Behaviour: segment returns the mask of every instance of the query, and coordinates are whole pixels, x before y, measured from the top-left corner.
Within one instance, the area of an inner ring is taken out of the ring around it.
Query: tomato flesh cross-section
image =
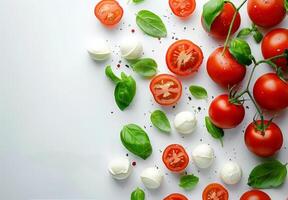
[[[169,0],[169,5],[172,11],[176,16],[181,17],[187,17],[193,13],[195,9],[196,5],[196,4],[195,0]]]
[[[117,1],[113,0],[101,0],[96,6],[94,11],[95,15],[99,20],[101,23],[107,26],[112,26],[118,24],[121,19],[123,15],[123,10],[122,8]]]
[[[172,144],[168,146],[167,146],[163,153],[162,158],[163,161],[165,165],[170,171],[175,172],[180,172],[184,170],[187,166],[189,162],[189,158],[185,150],[181,145],[177,144]]]
[[[214,183],[207,185],[202,194],[202,199],[205,200],[228,200],[229,198],[229,194],[227,190],[221,185],[217,183]]]

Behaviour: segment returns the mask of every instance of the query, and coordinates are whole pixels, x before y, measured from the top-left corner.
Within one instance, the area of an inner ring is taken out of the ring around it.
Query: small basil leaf
[[[252,29],[248,28],[244,28],[241,30],[240,31],[237,36],[237,37],[241,37],[239,38],[247,36],[252,32]]]
[[[133,70],[140,75],[146,77],[151,77],[157,74],[157,65],[156,61],[150,58],[145,58],[137,60],[136,61],[136,62],[132,64]]]
[[[252,59],[251,50],[249,44],[245,41],[239,38],[235,38],[231,41],[229,49],[230,52],[237,61],[241,64],[245,65],[249,65],[252,63]]]
[[[223,129],[219,128],[213,124],[209,117],[207,115],[205,118],[205,123],[207,130],[213,138],[220,140],[222,146],[223,146],[223,142],[222,138],[224,137],[224,133]]]
[[[142,31],[149,35],[153,37],[161,38],[162,37],[166,37],[167,35],[167,31],[165,26],[160,17],[153,13],[153,12],[146,10],[142,10],[140,11],[139,11],[136,17],[136,22]]]
[[[145,1],[143,0],[132,0],[134,4],[135,3],[139,3]]]
[[[202,86],[191,85],[189,88],[190,93],[196,98],[199,99],[204,99],[208,97],[208,94],[205,88],[201,87]]]
[[[259,43],[262,41],[263,37],[262,33],[258,31],[253,31],[253,37],[256,42]]]
[[[150,140],[147,134],[142,128],[135,124],[128,124],[123,127],[121,131],[120,136],[122,143],[126,148],[128,150],[132,153],[140,157],[145,160],[147,158],[151,155],[152,151],[152,147],[150,141]]]
[[[181,177],[180,180],[179,186],[182,188],[186,190],[190,190],[194,188],[198,183],[199,181],[199,179],[196,175],[195,177],[192,173],[192,175],[186,175]]]
[[[209,0],[208,2],[204,4],[203,9],[202,18],[203,16],[203,21],[205,28],[209,31],[210,31],[212,23],[213,23],[216,17],[220,14],[223,9],[224,5],[224,0]]]
[[[285,6],[287,13],[288,11],[288,0],[285,0]]]
[[[145,198],[145,194],[143,190],[139,188],[137,188],[131,193],[131,197],[130,200],[144,200]]]
[[[170,123],[166,115],[163,111],[159,110],[156,110],[151,114],[150,119],[153,125],[161,131],[169,133],[170,131],[171,133],[171,128]]]
[[[106,66],[105,73],[107,77],[115,83],[116,83],[116,84],[120,81],[122,80],[116,76],[113,72],[111,66]]]
[[[248,185],[254,188],[262,189],[275,188],[276,188],[283,184],[286,178],[287,172],[286,165],[284,165],[280,162],[276,160],[271,160],[273,161],[268,161],[257,166],[252,170],[249,176],[248,183]]]

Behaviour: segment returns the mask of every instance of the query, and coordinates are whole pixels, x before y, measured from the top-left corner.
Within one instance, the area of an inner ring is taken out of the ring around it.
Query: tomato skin
[[[211,26],[210,31],[205,28],[203,21],[203,16],[202,19],[202,25],[205,31],[209,33],[212,36],[219,39],[224,39],[227,37],[229,29],[233,16],[236,11],[236,10],[232,4],[231,2],[225,2],[223,9],[220,14],[216,17]],[[232,27],[231,34],[233,34],[237,31],[240,26],[241,22],[241,17],[239,13],[237,13],[234,23]]]
[[[95,6],[94,13],[96,17],[100,22],[106,26],[113,26],[119,23],[122,18],[123,14],[123,9],[120,5],[116,0],[102,0]]]
[[[261,48],[263,57],[266,59],[279,55],[283,53],[285,49],[288,49],[288,29],[280,28],[276,28],[278,29],[275,29],[266,34],[262,41]],[[286,59],[285,58],[281,58],[274,61],[273,61],[277,66],[282,67],[282,68],[284,72],[288,72],[288,63]]]
[[[246,192],[241,196],[240,200],[271,200],[271,197],[270,199],[269,195],[262,191],[258,190],[251,190]]]
[[[285,18],[286,12],[284,5],[284,0],[248,0],[247,7],[248,14],[250,18],[256,25],[264,27],[270,27],[274,26],[278,24]]]
[[[245,137],[245,143],[248,149],[255,154],[261,157],[268,157],[273,155],[279,150],[280,150],[283,144],[283,136],[281,130],[276,124],[272,122],[264,132],[257,130],[255,125],[253,121],[252,123],[250,123],[246,129],[244,139]],[[264,120],[264,124],[267,125],[270,121]],[[261,119],[255,122],[260,125],[261,121]]]
[[[199,68],[203,61],[203,53],[200,47],[189,40],[179,40],[175,42],[168,48],[168,50],[166,54],[166,63],[168,67],[168,68],[171,72],[180,76],[187,76],[193,74],[198,71]],[[179,57],[183,58],[181,59],[183,60],[178,60]]]
[[[274,73],[268,73],[263,75],[257,79],[254,85],[253,92],[254,97],[257,103],[263,108],[267,110],[271,110],[275,111],[283,109],[287,107],[288,105],[288,84],[283,81]]]
[[[169,0],[169,5],[173,13],[177,16],[183,18],[185,18],[189,16],[194,12],[196,5],[196,1],[194,0]]]
[[[170,171],[178,173],[183,171],[187,166],[189,162],[189,157],[185,150],[181,145],[177,144],[172,144],[168,146],[167,146],[164,151],[162,155],[162,160],[165,165]],[[176,157],[176,161],[175,159]]]
[[[174,193],[172,194],[171,194],[164,198],[163,200],[188,200],[188,198],[187,198],[183,195],[178,193]]]
[[[212,183],[212,184],[207,185],[202,194],[202,200],[228,200],[229,198],[229,194],[226,188],[225,188],[220,184],[216,183]],[[221,196],[218,196],[220,193]],[[215,198],[211,197],[214,196]],[[217,195],[217,197],[215,196],[216,195]]]
[[[223,87],[227,88],[239,83],[240,82],[244,79],[246,72],[246,67],[243,65],[239,64],[229,51],[230,50],[226,49],[224,53],[222,56],[223,47],[219,47],[214,51],[212,53],[209,57],[207,61],[207,71],[211,79],[216,83],[222,86]]]
[[[236,105],[229,102],[229,96],[226,94],[222,94],[215,98],[211,103],[209,109],[209,116],[214,125],[215,125],[220,128],[227,129],[233,128],[240,124],[243,120],[245,115],[245,110],[243,106],[244,105]]]

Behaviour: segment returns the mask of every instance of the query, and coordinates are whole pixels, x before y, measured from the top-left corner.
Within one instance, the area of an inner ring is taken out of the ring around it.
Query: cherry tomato
[[[267,73],[258,78],[256,82],[255,83],[253,90],[254,97],[257,103],[263,108],[269,110],[280,110],[286,108],[288,105],[288,84],[282,80],[274,73]]]
[[[202,199],[205,200],[228,200],[229,198],[229,194],[227,190],[221,185],[217,183],[214,183],[207,185],[202,194]]]
[[[174,193],[172,194],[171,194],[163,199],[164,200],[188,200],[188,198],[187,198],[183,195],[178,193]]]
[[[185,150],[181,145],[177,144],[172,144],[168,146],[167,146],[163,153],[162,158],[163,162],[168,169],[173,172],[182,172],[187,166],[189,162],[189,158]]]
[[[284,18],[286,14],[286,11],[284,5],[284,0],[248,0],[247,8],[248,14],[250,18],[256,25],[264,27],[271,27],[276,25],[281,22]]]
[[[202,63],[203,59],[203,54],[201,48],[192,42],[188,40],[178,40],[169,47],[167,52],[166,55],[166,62],[168,67],[170,71],[176,74],[181,76],[185,76],[190,75],[197,71]]]
[[[226,50],[222,56],[223,47],[218,47],[209,57],[207,63],[207,71],[211,79],[216,83],[226,88],[230,86],[230,87],[240,82],[244,79],[246,72],[246,67],[243,65],[239,64],[229,51],[230,50]]]
[[[195,9],[196,5],[196,4],[195,0],[169,0],[169,5],[172,11],[176,16],[181,17],[187,17],[193,13]]]
[[[202,19],[202,25],[204,29],[205,30],[211,34],[211,36],[212,36],[219,39],[225,39],[228,34],[230,24],[231,24],[233,16],[236,11],[236,10],[232,3],[230,2],[225,2],[223,9],[220,14],[216,17],[211,26],[210,31],[206,29],[206,28],[203,23],[203,16]],[[234,23],[232,27],[231,34],[233,34],[237,31],[239,27],[241,22],[241,18],[239,13],[237,13]]]
[[[269,121],[265,120],[264,121],[264,125],[268,125],[269,125],[266,129],[263,131],[259,130],[257,127],[261,125],[261,120],[257,120],[255,125],[255,123],[254,122],[250,123],[246,129],[245,134],[245,143],[248,149],[252,152],[259,156],[264,157],[268,157],[273,155],[282,147],[283,141],[283,136],[281,130],[276,124],[272,122],[269,124]]]
[[[154,97],[155,101],[161,105],[163,105],[167,106],[175,104],[180,98],[182,94],[182,85],[180,81],[175,77],[171,75],[167,74],[162,74],[153,78],[150,83],[150,90]]]
[[[243,106],[244,105],[236,105],[232,103],[230,103],[229,99],[229,95],[223,94],[215,98],[211,103],[209,109],[209,116],[211,120],[217,127],[227,129],[233,128],[240,124],[242,121],[245,115],[245,110]]]
[[[121,19],[123,15],[123,10],[122,8],[116,0],[101,0],[96,6],[94,12],[96,17],[98,18],[101,23],[107,26],[112,26],[118,24]]]
[[[258,190],[250,190],[252,191],[248,191],[243,194],[240,199],[241,200],[271,200],[271,197],[270,199],[269,195],[262,191]]]
[[[277,28],[267,33],[263,39],[261,46],[263,56],[265,59],[276,56],[283,53],[285,49],[288,49],[288,29],[281,28]],[[274,61],[273,61],[277,66],[282,67],[282,68],[284,72],[288,72],[288,63],[286,59],[285,58],[281,58]]]

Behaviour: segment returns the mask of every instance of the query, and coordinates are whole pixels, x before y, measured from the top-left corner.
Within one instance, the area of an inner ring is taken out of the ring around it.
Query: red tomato
[[[264,27],[271,27],[276,25],[281,22],[284,18],[286,14],[286,11],[284,5],[284,0],[248,0],[247,8],[248,14],[250,18],[256,25]]]
[[[207,71],[211,79],[216,83],[222,86],[223,87],[227,88],[239,83],[240,82],[244,79],[246,72],[246,68],[245,66],[238,63],[234,57],[230,54],[229,50],[226,50],[222,56],[223,47],[218,47],[209,57],[207,63]]]
[[[202,19],[202,25],[204,29],[205,30],[210,33],[213,37],[221,39],[225,39],[227,37],[229,29],[233,16],[236,11],[235,7],[233,6],[231,2],[225,2],[223,9],[220,14],[216,17],[211,26],[210,31],[206,29],[206,28],[203,24],[203,16]],[[231,34],[233,34],[237,31],[239,27],[241,22],[241,18],[239,13],[237,13],[236,18],[233,25],[231,32]]]
[[[176,16],[181,17],[187,17],[193,13],[195,9],[196,5],[196,4],[195,0],[169,0],[169,5],[172,11]]]
[[[280,129],[275,123],[271,122],[271,124],[266,128],[264,132],[260,130],[258,130],[257,126],[261,125],[261,120],[257,120],[259,121],[256,121],[257,127],[253,121],[246,129],[245,134],[245,143],[248,149],[252,152],[259,156],[264,157],[268,157],[273,155],[282,147],[283,141],[283,137],[282,133]],[[266,125],[270,122],[266,120],[264,122],[265,126]]]
[[[189,162],[189,157],[186,152],[184,148],[181,145],[177,144],[172,144],[168,146],[167,146],[163,153],[162,158],[163,161],[165,165],[170,171],[175,172],[182,172],[187,166]]]
[[[242,121],[245,115],[245,110],[243,106],[244,105],[236,105],[232,103],[229,102],[229,96],[225,94],[222,94],[215,98],[211,103],[209,109],[209,116],[211,120],[217,127],[227,129],[233,128],[240,124]]]
[[[165,105],[167,106],[175,104],[180,98],[182,94],[182,85],[180,81],[175,77],[171,75],[167,74],[156,75],[151,81],[150,84],[150,90],[154,97],[155,101],[161,105]]]
[[[267,33],[263,39],[261,47],[263,56],[265,59],[276,56],[283,53],[285,49],[288,49],[288,29],[281,28],[277,28]],[[288,72],[288,63],[286,59],[285,58],[281,58],[274,61],[273,61],[277,66],[282,67],[283,71]]]
[[[112,26],[118,24],[121,19],[123,15],[123,10],[122,8],[116,0],[101,0],[96,6],[94,12],[96,17],[98,18],[101,23],[107,26]]]
[[[229,198],[229,194],[227,190],[221,185],[217,183],[214,183],[207,185],[202,194],[202,199],[205,200],[228,200]]]
[[[241,200],[271,200],[271,197],[270,199],[269,195],[262,191],[258,190],[250,190],[252,191],[248,191],[243,194],[240,199]]]
[[[288,83],[287,83],[283,81],[274,73],[267,73],[258,78],[256,82],[255,83],[253,90],[253,94],[256,101],[262,108],[269,110],[280,110],[286,108],[288,105]]]
[[[172,194],[171,194],[163,199],[164,200],[188,200],[188,198],[187,198],[183,195],[178,193],[174,193]]]
[[[188,40],[178,40],[169,47],[167,52],[166,55],[166,62],[168,67],[170,71],[176,74],[181,76],[185,76],[190,75],[197,71],[202,63],[203,59],[203,54],[201,48],[192,42]]]

